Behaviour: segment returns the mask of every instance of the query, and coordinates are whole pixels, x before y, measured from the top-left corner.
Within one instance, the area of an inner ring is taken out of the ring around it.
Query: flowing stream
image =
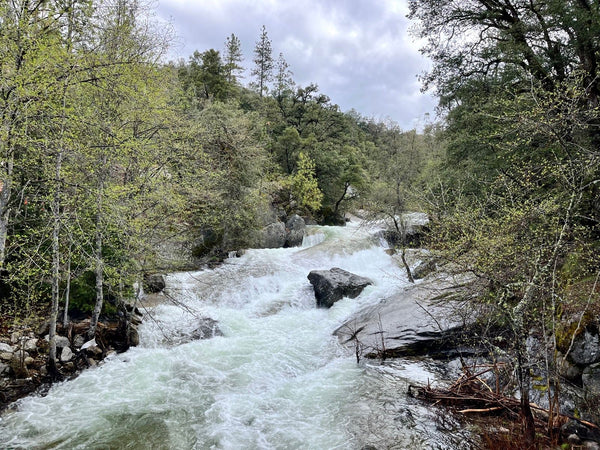
[[[369,445],[379,449],[458,448],[464,445],[461,429],[454,421],[406,395],[408,384],[437,379],[439,368],[424,361],[405,360],[356,362],[355,354],[341,346],[331,334],[353,311],[389,296],[407,284],[405,274],[370,232],[352,223],[345,227],[312,227],[301,248],[261,250],[251,250],[213,270],[168,275],[167,292],[179,305],[167,300],[153,309],[141,327],[141,346],[107,359],[102,365],[85,371],[76,379],[53,386],[46,396],[31,396],[21,400],[0,417],[0,449],[361,449]],[[357,299],[341,299],[330,310],[316,308],[313,290],[306,277],[310,270],[340,267],[375,281]],[[223,335],[209,339],[188,341],[203,316],[217,320]]]

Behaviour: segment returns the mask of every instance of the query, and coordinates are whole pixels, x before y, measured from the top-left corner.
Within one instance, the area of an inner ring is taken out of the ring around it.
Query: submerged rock
[[[373,284],[373,282],[367,278],[359,276],[339,268],[333,268],[329,270],[316,270],[309,273],[308,278],[313,286],[317,302],[317,306],[329,308],[336,302],[344,297],[354,298],[358,296],[366,286]]]
[[[462,317],[458,303],[444,298],[441,303],[434,300],[442,295],[447,296],[452,290],[452,283],[447,280],[436,280],[427,284],[411,285],[402,292],[384,300],[375,305],[364,308],[352,316],[334,332],[341,342],[355,349],[363,357],[394,357],[452,352],[455,337],[475,318],[472,310],[469,318]]]
[[[223,336],[222,332],[218,326],[218,321],[210,318],[202,318],[198,327],[192,332],[191,337],[192,340],[209,339],[218,336]]]

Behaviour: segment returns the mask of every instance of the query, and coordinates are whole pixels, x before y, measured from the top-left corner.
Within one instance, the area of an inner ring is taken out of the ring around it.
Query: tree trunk
[[[105,154],[101,162],[102,166],[99,171],[101,171],[97,197],[97,205],[95,243],[95,267],[94,271],[96,281],[95,286],[96,296],[96,300],[90,323],[90,327],[88,333],[90,339],[95,336],[96,329],[103,304],[103,266],[102,251],[103,245],[102,222],[102,216],[103,210],[102,206],[104,190],[104,175],[107,158]]]
[[[49,339],[50,347],[49,351],[48,368],[50,374],[56,374],[57,370],[56,340],[55,338],[58,313],[59,297],[60,267],[60,249],[59,245],[60,225],[60,192],[61,194],[60,179],[63,153],[61,149],[57,154],[56,158],[55,173],[55,182],[53,203],[52,207],[53,219],[52,246],[52,297],[49,330]]]

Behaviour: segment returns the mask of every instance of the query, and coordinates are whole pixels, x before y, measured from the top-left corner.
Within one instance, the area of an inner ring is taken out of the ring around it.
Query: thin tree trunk
[[[63,326],[66,330],[69,321],[68,314],[70,299],[71,275],[71,245],[69,248],[69,253],[67,262],[66,277],[65,300],[63,319]]]
[[[56,329],[58,312],[59,298],[60,264],[60,250],[59,246],[60,226],[60,194],[61,192],[60,181],[63,151],[61,150],[56,154],[55,177],[55,188],[52,208],[53,216],[52,249],[52,297],[49,330],[49,340],[50,346],[48,364],[49,373],[53,375],[57,373],[56,334]]]
[[[104,190],[104,173],[107,159],[105,154],[102,159],[101,176],[98,190],[97,199],[96,230],[95,239],[95,270],[94,268],[96,282],[95,286],[96,296],[96,300],[90,323],[90,327],[88,333],[90,339],[95,336],[96,329],[103,304],[103,266],[102,251],[103,245],[102,222],[102,214],[103,210],[102,205]]]
[[[11,180],[13,171],[14,157],[11,155],[8,159],[7,157],[6,165],[3,176],[0,180],[0,269],[4,267],[6,251],[6,245],[8,230],[8,226],[10,215],[10,210],[9,203],[11,195]]]

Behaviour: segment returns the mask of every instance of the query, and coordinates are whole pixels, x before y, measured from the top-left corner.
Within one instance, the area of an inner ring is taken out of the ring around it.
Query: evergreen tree
[[[252,70],[251,75],[257,80],[253,83],[261,98],[268,90],[268,83],[272,80],[273,76],[274,62],[272,56],[272,44],[268,36],[265,25],[262,25],[261,34],[256,44],[254,51],[254,60],[255,66]]]
[[[227,37],[225,45],[224,68],[226,78],[228,83],[233,84],[237,83],[238,79],[241,78],[241,74],[244,69],[241,65],[243,58],[240,39],[236,35],[232,33],[231,36]]]

